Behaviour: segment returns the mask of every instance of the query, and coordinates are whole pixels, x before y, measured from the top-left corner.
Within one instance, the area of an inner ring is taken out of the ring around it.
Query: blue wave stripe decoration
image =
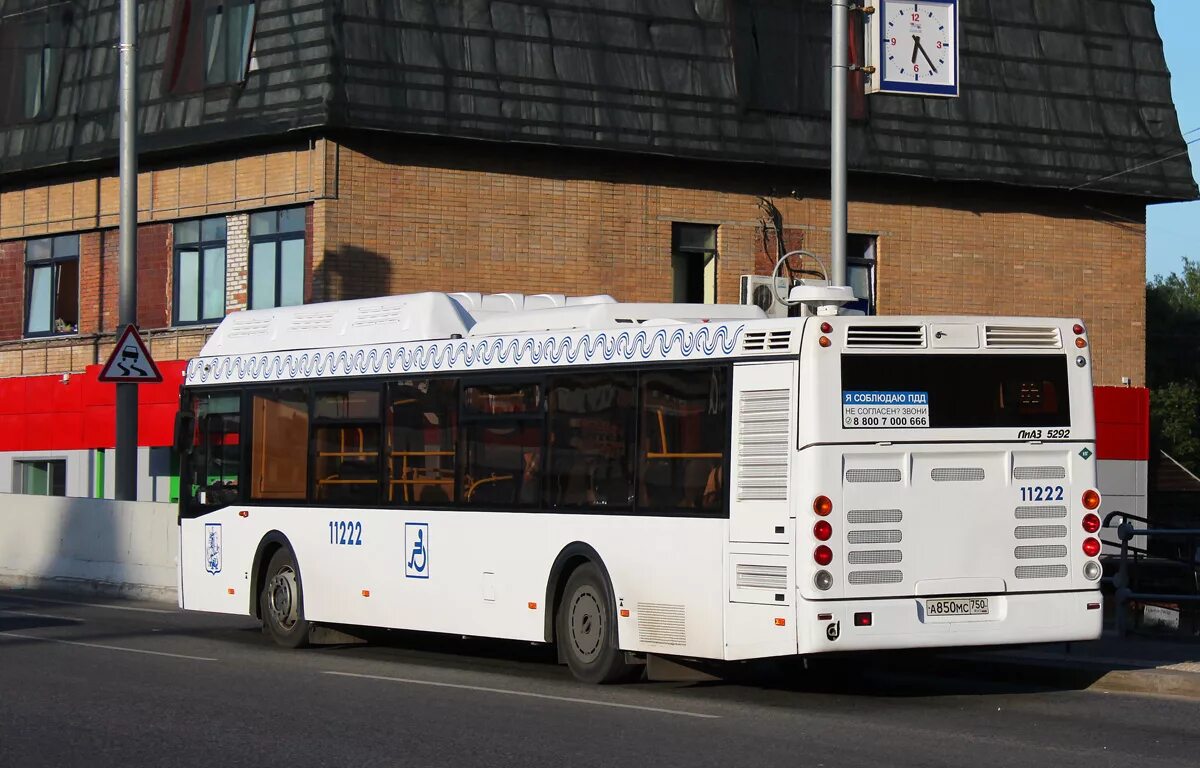
[[[579,335],[552,335],[544,337],[498,337],[362,347],[206,357],[188,361],[186,384],[222,383],[396,374],[512,367],[542,367],[600,363],[695,359],[731,356],[737,348],[745,325],[706,324],[694,329],[676,327],[590,332]]]

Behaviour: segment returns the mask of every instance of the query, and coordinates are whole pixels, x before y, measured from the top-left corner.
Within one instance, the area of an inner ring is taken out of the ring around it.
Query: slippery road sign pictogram
[[[99,381],[122,383],[154,383],[161,382],[163,378],[135,327],[131,324],[124,329],[99,376]]]

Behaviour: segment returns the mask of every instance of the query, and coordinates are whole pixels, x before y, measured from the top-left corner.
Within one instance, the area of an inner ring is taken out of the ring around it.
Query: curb
[[[1076,660],[1032,658],[998,654],[988,657],[956,655],[941,657],[957,666],[963,671],[983,678],[1007,681],[1061,685],[1099,692],[1165,695],[1200,699],[1200,673],[1149,666],[1138,668],[1133,660],[1124,668],[1114,669],[1112,664],[1080,658]]]
[[[177,588],[122,582],[110,582],[101,580],[63,577],[49,577],[12,574],[0,574],[0,590],[25,591],[42,591],[50,593],[111,598],[177,605]]]

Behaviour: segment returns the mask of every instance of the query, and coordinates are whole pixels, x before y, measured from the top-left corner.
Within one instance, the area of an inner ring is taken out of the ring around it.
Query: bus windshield
[[[1071,426],[1066,355],[900,355],[874,356],[848,354],[842,356],[842,390],[869,403],[872,398],[902,397],[928,405],[928,426],[932,428],[1056,427]]]

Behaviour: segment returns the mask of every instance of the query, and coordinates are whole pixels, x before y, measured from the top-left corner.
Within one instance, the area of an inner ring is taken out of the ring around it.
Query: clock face
[[[933,0],[919,1],[883,0],[880,5],[879,28],[880,32],[879,49],[882,90],[890,90],[941,95],[956,95],[958,74],[956,3],[951,0]]]

